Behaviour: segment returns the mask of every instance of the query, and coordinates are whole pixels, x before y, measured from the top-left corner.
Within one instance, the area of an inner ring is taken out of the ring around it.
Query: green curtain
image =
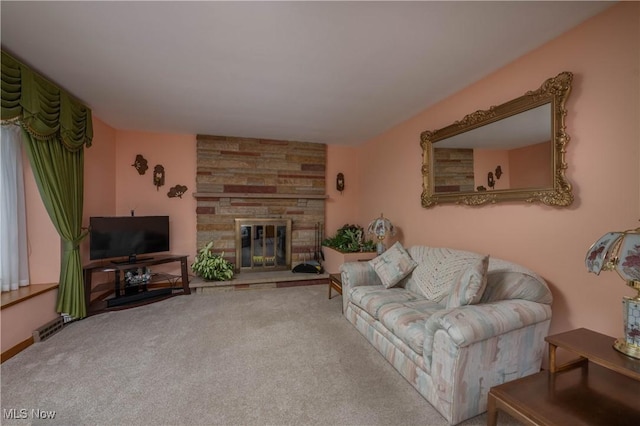
[[[2,50],[1,75],[1,121],[17,121],[23,129],[23,139],[39,191],[48,214],[63,241],[58,297],[56,311],[67,314],[74,318],[86,317],[82,267],[78,244],[86,235],[82,230],[84,146],[90,146],[93,135],[91,110],[74,99],[70,95],[6,53]]]

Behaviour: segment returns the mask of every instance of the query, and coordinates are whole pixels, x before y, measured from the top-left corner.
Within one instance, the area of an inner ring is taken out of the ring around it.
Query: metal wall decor
[[[137,154],[134,162],[132,165],[138,172],[140,175],[144,175],[146,171],[148,168],[148,162],[141,154]]]
[[[345,187],[345,182],[344,175],[343,173],[339,173],[337,174],[336,183],[336,189],[340,192],[342,193],[344,191]]]
[[[159,191],[159,187],[164,185],[165,183],[165,171],[163,166],[161,165],[157,165],[154,167],[154,171],[153,182],[157,189]]]
[[[170,188],[170,190],[167,194],[168,198],[173,198],[177,197],[182,198],[182,195],[188,190],[187,186],[181,185],[177,185],[175,186]]]

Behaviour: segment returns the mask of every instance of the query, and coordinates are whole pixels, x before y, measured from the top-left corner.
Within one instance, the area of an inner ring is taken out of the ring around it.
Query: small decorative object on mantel
[[[368,226],[367,231],[369,234],[373,234],[377,237],[378,241],[377,246],[377,251],[378,255],[382,254],[386,249],[383,242],[387,235],[393,236],[396,232],[394,225],[390,221],[389,219],[383,217],[382,212],[380,217],[373,220]]]
[[[159,187],[164,185],[165,183],[165,171],[163,166],[161,165],[157,165],[154,167],[154,171],[153,182],[157,189],[159,191]]]
[[[603,236],[591,246],[586,255],[585,261],[588,271],[598,275],[603,270],[607,271],[615,270],[621,278],[625,280],[628,286],[637,291],[636,297],[622,297],[625,336],[616,340],[613,347],[620,352],[633,358],[640,359],[640,228],[621,232],[609,232]]]
[[[181,185],[177,185],[175,186],[170,188],[170,190],[167,195],[170,198],[178,197],[181,198],[188,189],[187,186]]]
[[[140,154],[137,154],[134,162],[132,165],[138,172],[140,175],[144,175],[146,171],[148,168],[148,163],[146,159]]]
[[[345,182],[344,175],[343,173],[339,173],[337,174],[336,185],[336,189],[342,194],[345,188]]]

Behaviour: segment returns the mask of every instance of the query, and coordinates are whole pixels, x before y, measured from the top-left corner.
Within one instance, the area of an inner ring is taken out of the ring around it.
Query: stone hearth
[[[310,274],[294,273],[290,271],[277,271],[273,272],[243,272],[236,274],[232,280],[226,281],[206,281],[197,276],[190,281],[189,287],[196,293],[208,293],[224,291],[263,289],[280,288],[307,285],[328,285],[329,281],[329,274]]]

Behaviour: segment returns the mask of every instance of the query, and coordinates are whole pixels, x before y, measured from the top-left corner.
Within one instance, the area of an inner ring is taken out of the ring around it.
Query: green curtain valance
[[[1,63],[1,121],[18,121],[25,130],[36,140],[45,141],[59,140],[69,151],[76,151],[82,149],[84,145],[90,146],[93,137],[92,118],[91,110],[87,107],[74,99],[66,92],[46,79],[34,72],[27,66],[21,63],[2,50]]]

